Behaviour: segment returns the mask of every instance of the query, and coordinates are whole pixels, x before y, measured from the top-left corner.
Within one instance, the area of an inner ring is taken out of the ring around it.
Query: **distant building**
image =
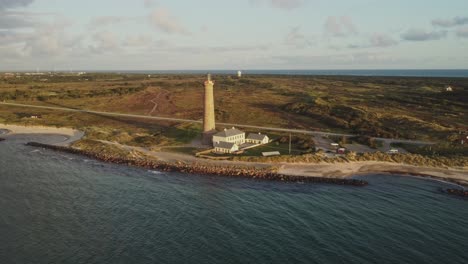
[[[239,130],[234,127],[230,129],[224,129],[224,131],[218,133],[213,136],[213,144],[214,144],[218,142],[223,142],[234,143],[238,145],[241,145],[245,143],[245,132]]]
[[[5,73],[3,74],[4,78],[11,78],[15,77],[15,74],[13,73]]]
[[[239,147],[237,144],[229,142],[225,142],[222,141],[218,142],[214,142],[214,148],[216,153],[222,153],[231,154],[235,152],[239,151]]]
[[[446,91],[449,92],[453,92],[453,88],[451,86],[447,86],[449,87],[446,87]]]
[[[237,76],[239,78],[243,77],[242,76],[242,71],[238,71]]]
[[[256,134],[252,133],[248,135],[248,136],[245,140],[245,142],[255,144],[265,144],[269,143],[269,137],[266,135],[260,133]]]

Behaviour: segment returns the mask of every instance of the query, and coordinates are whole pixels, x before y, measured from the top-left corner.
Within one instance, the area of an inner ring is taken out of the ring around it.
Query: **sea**
[[[468,199],[446,195],[442,189],[455,187],[447,183],[408,177],[381,175],[355,176],[369,181],[370,185],[362,188],[331,185],[270,182],[258,180],[161,172],[104,163],[81,156],[61,153],[23,145],[29,141],[54,142],[54,136],[33,136],[23,135],[9,138],[0,143],[0,264],[21,263],[84,263],[341,263],[468,263]]]
[[[409,69],[392,69],[390,70],[245,70],[241,71],[243,75],[290,75],[330,76],[369,76],[380,77],[378,76],[387,77],[425,77],[448,78],[468,78],[468,69]],[[146,71],[110,71],[116,73],[125,73],[148,74],[203,74],[210,73],[220,75],[236,75],[238,71],[236,70],[170,70],[156,71],[148,70]]]

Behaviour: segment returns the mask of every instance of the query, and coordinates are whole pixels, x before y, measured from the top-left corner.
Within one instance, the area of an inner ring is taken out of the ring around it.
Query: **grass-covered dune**
[[[215,83],[216,120],[223,122],[352,133],[359,135],[426,140],[451,144],[457,143],[460,130],[468,126],[468,79],[382,77],[326,76],[291,76],[257,75],[238,79],[233,76],[213,76]],[[177,117],[198,120],[202,118],[203,110],[202,100],[204,75],[169,75],[87,74],[79,76],[50,75],[0,79],[0,101],[128,113]],[[188,143],[200,133],[200,125],[195,125],[109,117],[92,114],[71,113],[0,106],[0,123],[14,123],[36,125],[69,126],[86,131],[88,139],[115,141],[124,144],[140,146],[166,146]],[[445,91],[446,85],[452,85],[454,92]],[[30,115],[41,115],[41,119],[32,119]]]

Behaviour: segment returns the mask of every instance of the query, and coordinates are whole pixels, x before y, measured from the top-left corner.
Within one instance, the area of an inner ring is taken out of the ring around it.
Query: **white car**
[[[391,149],[387,152],[390,154],[395,154],[399,153],[399,150],[397,149]]]

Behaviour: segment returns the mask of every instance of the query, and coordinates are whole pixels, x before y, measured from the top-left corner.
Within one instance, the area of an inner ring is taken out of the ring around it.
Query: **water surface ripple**
[[[76,156],[23,146],[21,143],[32,139],[27,136],[19,136],[0,143],[0,263],[250,263],[468,263],[468,201],[441,193],[440,189],[448,186],[443,183],[412,178],[377,175],[366,177],[371,186],[360,188],[327,185],[285,184],[244,179],[161,173],[103,163]]]

